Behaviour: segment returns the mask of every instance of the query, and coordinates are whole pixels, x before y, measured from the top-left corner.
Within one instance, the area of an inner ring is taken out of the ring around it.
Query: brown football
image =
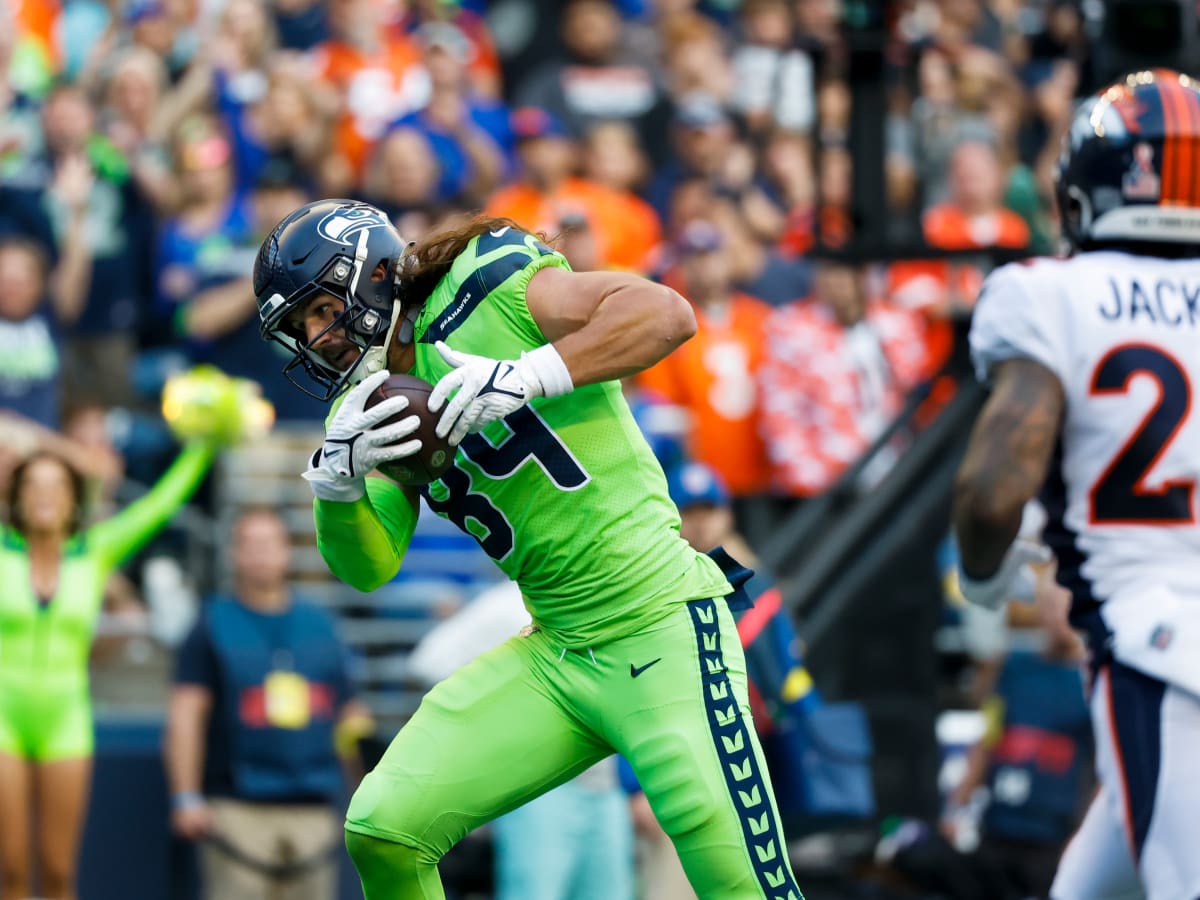
[[[397,421],[415,414],[421,420],[417,431],[405,440],[420,438],[422,446],[418,454],[395,462],[382,464],[377,468],[381,473],[399,483],[407,485],[424,485],[436,480],[453,465],[456,449],[444,439],[437,436],[435,430],[440,415],[429,411],[428,398],[433,386],[419,377],[403,374],[393,374],[368,396],[365,406],[369,408],[388,398],[403,395],[409,399],[409,405],[405,410],[385,422]]]

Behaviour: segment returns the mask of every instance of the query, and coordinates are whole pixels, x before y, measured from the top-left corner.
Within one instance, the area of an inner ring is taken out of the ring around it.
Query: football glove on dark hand
[[[1052,559],[1052,552],[1043,544],[1019,537],[1009,548],[996,572],[990,577],[982,579],[972,579],[959,568],[959,588],[965,599],[976,605],[995,610],[1011,599],[1028,602],[1033,599],[1036,576],[1029,564],[1046,563]]]

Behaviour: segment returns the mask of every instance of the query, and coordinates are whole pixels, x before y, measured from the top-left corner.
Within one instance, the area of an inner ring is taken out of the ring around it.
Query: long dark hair
[[[73,496],[73,510],[68,526],[69,534],[74,535],[81,529],[85,519],[85,504],[86,488],[84,478],[78,470],[59,455],[44,451],[39,451],[21,461],[13,471],[9,482],[7,501],[7,522],[12,529],[22,535],[26,535],[26,524],[23,519],[19,501],[21,489],[29,470],[35,463],[45,460],[49,460],[58,464],[67,472]]]
[[[413,303],[419,304],[425,301],[472,239],[481,234],[507,227],[522,232],[528,230],[509,218],[478,215],[458,227],[437,231],[418,243],[406,256],[403,271],[399,274],[400,288],[406,306]],[[547,240],[544,236],[538,235],[540,239]]]

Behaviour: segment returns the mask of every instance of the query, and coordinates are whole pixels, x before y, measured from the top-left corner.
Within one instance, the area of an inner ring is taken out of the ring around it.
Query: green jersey
[[[580,387],[562,397],[540,398],[462,441],[453,468],[422,491],[429,507],[472,535],[507,575],[519,584],[534,622],[566,647],[584,647],[627,634],[668,613],[670,604],[725,595],[732,589],[715,563],[679,537],[679,515],[668,495],[663,471],[637,427],[617,381]],[[415,326],[416,360],[411,373],[434,384],[451,369],[433,345],[440,339],[456,350],[497,359],[512,359],[547,342],[526,306],[525,293],[531,276],[546,266],[569,267],[564,257],[523,232],[505,228],[472,239],[430,296]]]

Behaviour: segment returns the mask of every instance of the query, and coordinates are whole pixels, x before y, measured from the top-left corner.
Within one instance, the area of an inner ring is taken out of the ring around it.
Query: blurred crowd
[[[690,454],[717,468],[736,495],[807,496],[822,490],[879,433],[905,391],[943,365],[955,340],[946,322],[969,310],[982,273],[974,262],[904,260],[855,239],[865,209],[885,208],[896,246],[1052,252],[1051,165],[1073,98],[1092,88],[1085,7],[1070,0],[906,0],[889,4],[846,4],[831,0],[582,0],[486,4],[464,0],[16,0],[0,30],[0,63],[6,71],[0,128],[0,407],[54,429],[83,407],[136,408],[156,395],[164,373],[199,360],[261,382],[281,421],[317,421],[322,408],[283,382],[277,351],[260,341],[248,274],[259,240],[286,211],[317,195],[364,197],[385,209],[408,238],[482,209],[552,237],[578,268],[620,267],[652,275],[682,289],[701,313],[701,337],[638,386],[686,411]],[[855,61],[867,45],[883,53],[879,109],[868,109]],[[881,155],[854,144],[856,104],[883,119]],[[855,197],[856,167],[882,164],[884,196]]]
[[[261,340],[249,273],[261,239],[292,208],[323,195],[362,198],[383,208],[409,240],[484,210],[544,234],[578,269],[622,268],[669,283],[695,304],[697,337],[626,388],[665,465],[704,462],[728,492],[738,529],[755,546],[787,510],[828,489],[885,431],[915,387],[931,384],[929,415],[954,389],[963,330],[994,249],[1016,256],[1057,252],[1052,169],[1075,101],[1099,86],[1093,47],[1095,4],[1070,0],[502,0],[11,0],[0,16],[0,360],[0,483],[33,446],[51,447],[88,476],[108,505],[129,470],[149,484],[173,452],[156,403],[166,375],[200,362],[260,383],[280,423],[314,427],[327,410],[284,380],[278,346]],[[864,490],[882,477],[909,437],[899,433],[861,475]],[[883,235],[865,226],[883,212]]]

